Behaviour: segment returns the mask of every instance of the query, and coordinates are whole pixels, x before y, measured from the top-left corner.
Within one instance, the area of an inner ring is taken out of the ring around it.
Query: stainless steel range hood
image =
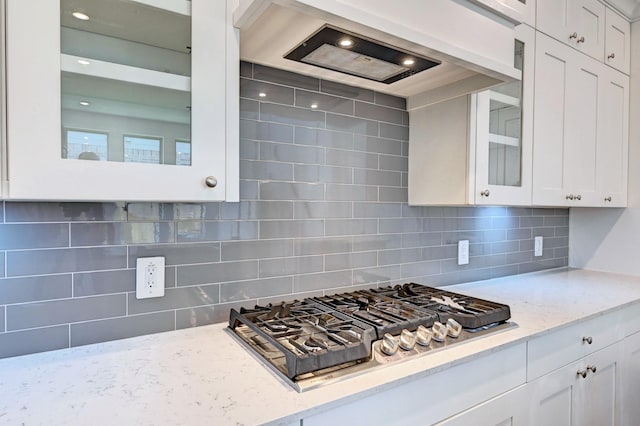
[[[286,70],[409,98],[409,109],[487,88],[500,83],[520,79],[521,74],[513,65],[514,37],[514,23],[477,6],[475,1],[459,0],[399,0],[393,3],[386,0],[240,0],[234,15],[235,25],[241,29],[241,59]],[[346,35],[356,40],[355,45],[342,46],[336,34]],[[318,40],[314,38],[326,31],[337,33]],[[377,45],[387,52],[378,55],[370,46]],[[420,64],[421,70],[414,69]]]

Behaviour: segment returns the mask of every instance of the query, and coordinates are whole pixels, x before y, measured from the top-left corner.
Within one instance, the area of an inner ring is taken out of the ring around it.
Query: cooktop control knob
[[[400,336],[399,340],[399,344],[400,348],[406,351],[410,351],[415,347],[416,341],[416,336],[411,332],[406,329],[403,329]]]
[[[385,333],[382,340],[381,349],[383,353],[390,356],[395,354],[398,350],[399,346],[397,341],[396,341],[395,337],[388,333]]]
[[[432,332],[422,325],[419,325],[416,331],[416,343],[417,343],[422,346],[427,346],[430,344],[432,337]]]
[[[441,323],[437,321],[433,323],[432,330],[432,339],[438,342],[443,342],[447,334],[447,327]]]
[[[446,323],[447,333],[450,337],[455,338],[457,338],[460,334],[462,330],[462,327],[458,322],[451,318],[449,318]]]

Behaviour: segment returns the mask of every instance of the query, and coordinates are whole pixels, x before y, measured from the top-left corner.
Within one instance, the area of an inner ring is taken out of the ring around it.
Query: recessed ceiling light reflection
[[[91,104],[87,101],[81,101],[78,103],[82,106],[88,106]]]
[[[347,37],[345,37],[338,40],[338,45],[341,47],[345,48],[349,48],[353,46],[354,45],[354,41],[351,39]]]
[[[80,12],[73,12],[72,15],[74,18],[85,21],[89,20],[90,18],[87,14]]]
[[[89,65],[90,63],[91,62],[85,59],[79,59],[77,62],[82,65]]]
[[[411,58],[408,58],[403,61],[403,65],[408,66],[414,65],[415,64],[415,60]]]
[[[262,92],[260,92],[259,95],[259,97],[263,98],[267,96],[266,93]]]
[[[318,104],[314,103],[315,104],[311,104],[310,106],[312,109],[316,109],[318,108]]]

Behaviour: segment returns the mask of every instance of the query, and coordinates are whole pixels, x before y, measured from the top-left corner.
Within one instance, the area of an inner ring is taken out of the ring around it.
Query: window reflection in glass
[[[190,141],[184,141],[176,140],[176,160],[175,165],[191,165],[191,145]]]
[[[107,161],[108,159],[108,134],[106,133],[91,131],[67,129],[63,141],[62,158]]]
[[[161,164],[161,152],[160,148],[162,144],[162,140],[158,138],[135,136],[128,136],[124,135],[124,158],[125,162],[129,162],[155,164]]]

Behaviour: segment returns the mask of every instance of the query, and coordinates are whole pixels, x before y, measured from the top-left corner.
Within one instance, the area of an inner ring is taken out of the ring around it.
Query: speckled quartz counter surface
[[[586,271],[564,269],[464,284],[451,287],[455,291],[510,304],[513,319],[519,327],[401,363],[378,369],[349,379],[300,394],[281,381],[259,362],[224,330],[226,324],[221,324],[0,360],[0,424],[93,425],[112,424],[159,425],[251,425],[265,423],[285,424],[335,405],[445,369],[522,341],[533,336],[584,318],[602,314],[612,309],[640,301],[640,278]]]

